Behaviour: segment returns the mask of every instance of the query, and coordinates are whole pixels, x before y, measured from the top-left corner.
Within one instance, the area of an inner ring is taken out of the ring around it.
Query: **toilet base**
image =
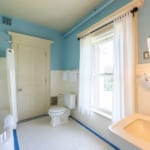
[[[70,110],[67,110],[67,111],[63,113],[65,114],[59,115],[54,116],[56,115],[52,116],[51,117],[50,124],[53,128],[54,127],[58,125],[64,124],[68,122],[68,119],[70,114]]]
[[[54,127],[58,125],[64,124],[68,122],[68,118],[66,119],[61,120],[59,117],[53,117],[55,118],[51,118],[50,123],[51,126]]]

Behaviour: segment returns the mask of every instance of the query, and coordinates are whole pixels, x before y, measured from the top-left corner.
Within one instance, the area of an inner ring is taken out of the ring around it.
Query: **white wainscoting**
[[[137,75],[136,80],[137,96],[137,100],[138,112],[150,115],[150,82],[148,83],[149,84],[145,83],[144,78],[144,73],[146,73],[149,78],[150,76],[150,64],[140,64],[137,66],[137,70],[136,75]]]
[[[73,81],[75,82],[64,80],[63,79],[63,75],[64,71],[58,70],[52,70],[51,72],[50,70],[51,78],[51,91],[50,89],[51,96],[57,96],[58,94],[62,94],[70,92],[78,93],[78,81]],[[6,58],[0,58],[0,109],[8,109],[9,111],[9,105],[8,90],[7,81],[6,64]]]
[[[55,71],[50,71],[50,78],[51,76],[50,83],[51,81],[50,86],[51,84],[50,90],[51,96],[55,96],[62,93],[63,89],[62,76],[63,72],[61,71],[57,71],[59,70]]]
[[[57,96],[59,94],[70,93],[68,92],[78,93],[78,80],[76,81],[64,80],[63,78],[64,72],[65,72],[67,71],[56,70],[52,70],[51,72],[50,70],[51,77],[51,81],[50,79],[51,83],[51,88],[50,93],[51,91],[51,96]]]

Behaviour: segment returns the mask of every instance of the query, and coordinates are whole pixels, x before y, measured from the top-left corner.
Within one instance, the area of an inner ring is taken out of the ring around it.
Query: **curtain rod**
[[[79,40],[86,36],[95,32],[113,23],[113,20],[97,28],[86,34],[82,36],[77,38]],[[135,7],[129,12],[133,14],[133,18],[134,16],[134,14],[138,11],[138,7]]]

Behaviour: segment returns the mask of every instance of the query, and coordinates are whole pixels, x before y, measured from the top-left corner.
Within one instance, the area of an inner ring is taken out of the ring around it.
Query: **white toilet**
[[[69,115],[70,115],[71,110],[75,108],[76,102],[76,95],[74,94],[68,94],[62,95],[63,94],[57,96],[58,105],[54,106],[51,106],[48,111],[48,113],[50,117],[51,118],[50,123],[51,126],[55,126],[61,124],[67,123]]]

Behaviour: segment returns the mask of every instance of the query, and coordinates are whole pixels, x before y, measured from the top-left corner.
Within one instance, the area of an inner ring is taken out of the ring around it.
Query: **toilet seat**
[[[55,116],[58,115],[58,116],[65,113],[67,110],[67,108],[59,106],[53,106],[52,108],[51,106],[49,110],[48,111],[49,116],[51,113],[51,116]]]
[[[53,106],[52,108],[51,106],[48,112],[53,113],[61,112],[65,112],[66,110],[66,108],[65,107]]]

